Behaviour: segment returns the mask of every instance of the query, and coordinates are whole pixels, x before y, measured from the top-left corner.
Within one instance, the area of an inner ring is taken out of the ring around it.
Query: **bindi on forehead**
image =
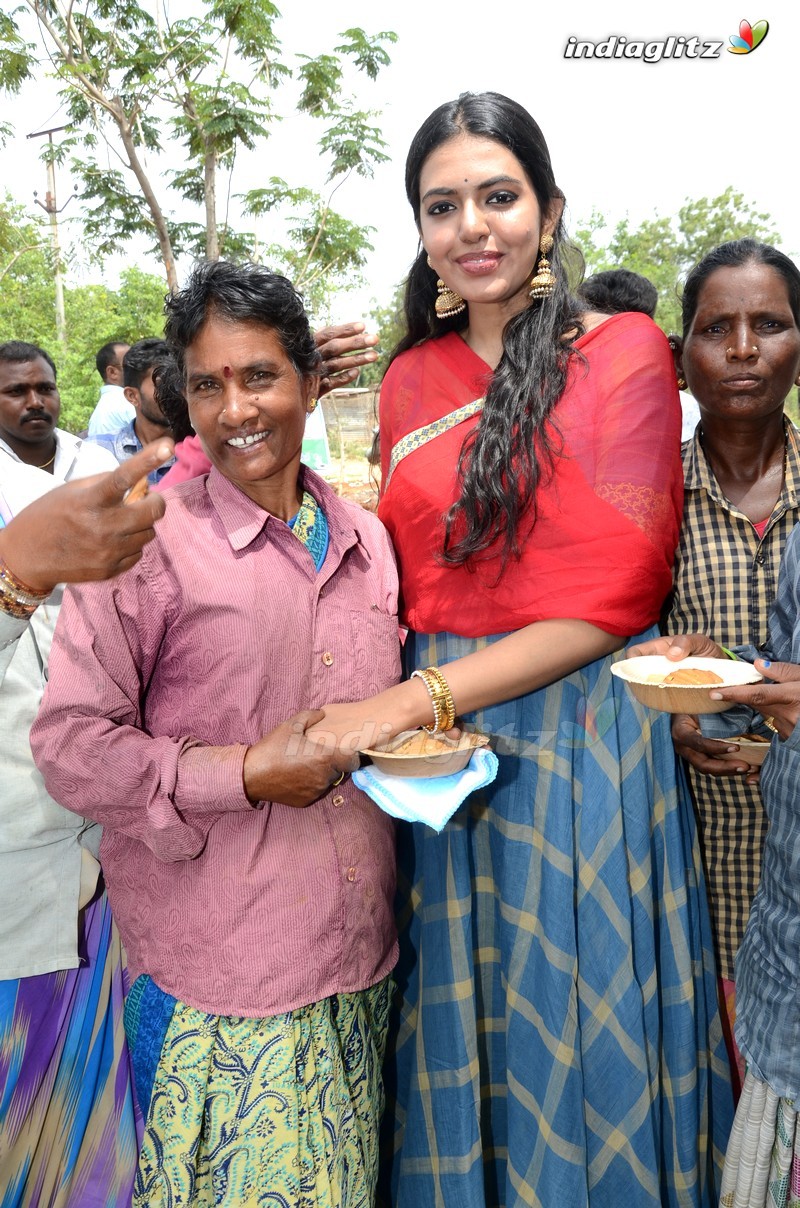
[[[223,366],[223,374],[224,378],[229,379],[233,377],[233,372],[231,367],[227,364]]]

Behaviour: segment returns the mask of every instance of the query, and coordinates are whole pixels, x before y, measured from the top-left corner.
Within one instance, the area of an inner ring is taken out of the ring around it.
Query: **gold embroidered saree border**
[[[405,457],[431,440],[456,426],[477,413],[482,409],[485,398],[481,397],[466,404],[431,423],[409,432],[396,443],[392,450],[388,472],[382,489],[386,490],[396,467]]]

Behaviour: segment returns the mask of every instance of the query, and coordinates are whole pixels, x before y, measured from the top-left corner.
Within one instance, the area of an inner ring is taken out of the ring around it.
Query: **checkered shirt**
[[[760,646],[767,640],[767,613],[776,593],[780,561],[789,534],[800,516],[800,432],[786,419],[786,456],[784,485],[761,540],[749,519],[725,498],[707,460],[700,439],[700,428],[682,447],[685,482],[685,511],[675,569],[674,587],[664,627],[668,633],[703,632],[727,647],[749,644]],[[748,786],[740,779],[706,776],[689,767],[689,775],[699,825],[720,976],[733,980],[734,959],[741,942],[760,874],[763,842],[767,824],[758,786]]]

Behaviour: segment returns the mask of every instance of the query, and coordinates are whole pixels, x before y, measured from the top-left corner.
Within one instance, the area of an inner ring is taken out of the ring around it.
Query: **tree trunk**
[[[169,290],[173,293],[178,290],[178,279],[173,251],[166,221],[148,177],[139,159],[133,138],[131,126],[125,113],[121,102],[117,99],[110,111],[119,129],[130,167],[138,182],[155,227]]]
[[[217,156],[207,142],[204,160],[204,190],[206,225],[206,257],[208,261],[217,261],[220,257],[220,249],[217,225],[216,204],[216,182]]]

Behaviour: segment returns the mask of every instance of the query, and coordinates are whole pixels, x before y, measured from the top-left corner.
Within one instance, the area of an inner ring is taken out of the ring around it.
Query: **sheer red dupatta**
[[[671,355],[664,335],[645,315],[626,314],[612,317],[575,342],[582,355],[571,358],[566,389],[551,417],[550,431],[557,460],[536,494],[537,521],[525,540],[521,557],[502,568],[498,549],[471,567],[447,567],[441,563],[444,515],[456,496],[456,465],[463,441],[480,419],[477,415],[414,449],[398,463],[379,506],[379,515],[392,535],[400,567],[405,622],[418,632],[449,631],[473,637],[515,629],[534,621],[556,617],[583,619],[615,635],[635,635],[654,623],[671,585],[672,564],[679,533],[683,492],[680,452],[680,410]],[[392,364],[381,389],[381,449],[385,482],[393,447],[405,436],[483,395],[491,371],[454,333],[404,353]]]

